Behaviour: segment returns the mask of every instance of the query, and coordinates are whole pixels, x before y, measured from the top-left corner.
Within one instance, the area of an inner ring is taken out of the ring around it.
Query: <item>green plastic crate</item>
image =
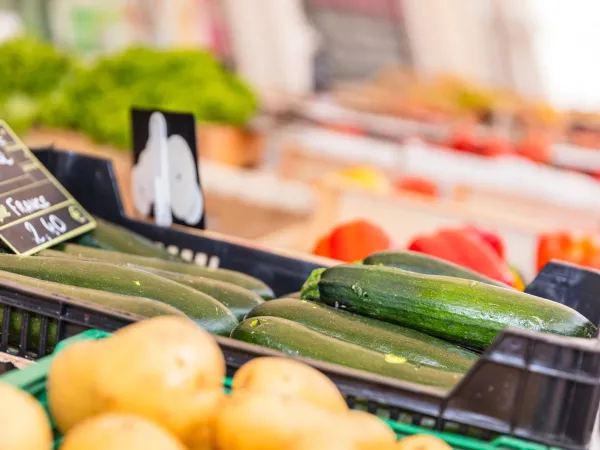
[[[400,438],[416,434],[430,434],[441,438],[455,449],[460,450],[483,450],[502,449],[525,450],[557,450],[553,448],[506,436],[499,437],[490,442],[486,442],[473,438],[453,434],[436,432],[423,428],[395,421],[385,420],[393,429]],[[35,363],[21,370],[14,370],[0,377],[0,380],[24,390],[37,398],[47,411],[46,378],[53,356],[53,354],[40,359]],[[82,340],[101,339],[110,335],[108,333],[96,330],[90,330],[58,343],[54,353],[74,342]],[[224,381],[224,387],[227,392],[231,385],[231,379],[227,377]],[[60,434],[54,428],[56,439],[54,447],[57,448],[61,438]]]

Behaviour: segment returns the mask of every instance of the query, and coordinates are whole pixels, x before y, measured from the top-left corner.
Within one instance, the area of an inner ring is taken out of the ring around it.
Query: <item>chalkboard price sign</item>
[[[4,121],[0,121],[0,238],[9,249],[18,254],[29,255],[95,228],[96,224],[92,216],[86,212],[46,169],[20,140]]]

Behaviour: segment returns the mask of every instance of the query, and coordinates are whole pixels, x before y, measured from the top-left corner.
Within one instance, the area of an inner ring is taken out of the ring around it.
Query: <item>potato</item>
[[[96,371],[95,394],[98,401],[110,411],[138,414],[163,426],[183,440],[197,422],[204,423],[207,419],[206,415],[211,416],[215,404],[220,396],[211,392],[221,390],[225,371],[225,362],[222,352],[212,336],[189,320],[175,317],[161,317],[143,321],[118,331],[104,343],[104,361]]]
[[[51,448],[53,440],[51,426],[43,408],[34,397],[23,391],[8,384],[0,382],[0,450],[47,450]]]
[[[178,420],[181,425],[179,436],[182,441],[186,446],[188,450],[209,450],[213,448],[215,423],[218,415],[227,397],[223,390],[219,389],[220,390],[206,391],[196,394],[186,405],[189,409],[180,409],[172,411],[172,420]]]
[[[50,412],[59,430],[64,433],[80,421],[102,411],[102,406],[94,394],[93,385],[98,363],[102,363],[102,341],[81,341],[72,344],[55,356],[50,367],[47,379],[47,393]]]
[[[215,448],[222,450],[278,450],[291,448],[305,436],[325,430],[335,415],[316,406],[291,397],[285,397],[271,393],[259,392],[261,393],[239,393],[228,398],[220,412],[215,423]]]
[[[396,441],[396,435],[388,425],[374,415],[361,411],[351,411],[332,417],[327,428],[324,432],[318,432],[304,438],[298,443],[299,450],[319,449],[360,450],[394,450]]]
[[[116,413],[107,413],[86,419],[78,424],[68,433],[60,446],[60,450],[185,450],[184,446],[171,434],[157,425],[141,417],[133,415]]]
[[[388,442],[384,444],[380,443],[375,443],[371,444],[362,442],[353,435],[336,428],[335,429],[304,436],[299,442],[295,444],[291,450],[381,450],[395,450],[394,442]]]
[[[340,432],[328,431],[324,431],[303,436],[299,442],[295,443],[291,450],[360,450],[359,444],[351,437]]]
[[[235,374],[233,378],[232,390],[234,394],[240,392],[265,392],[298,398],[326,410],[334,412],[344,412],[349,409],[342,395],[333,382],[319,371],[301,362],[286,358],[268,357],[254,359],[243,365]]]
[[[346,434],[354,439],[358,442],[360,450],[383,449],[393,447],[396,441],[396,435],[390,426],[374,415],[368,413],[363,411],[357,411],[353,410],[348,412],[342,419],[345,423],[341,426]]]
[[[83,419],[105,412],[117,412],[137,414],[153,421],[168,429],[183,441],[199,442],[204,438],[201,431],[214,416],[222,395],[222,384],[225,373],[225,362],[222,352],[213,337],[188,319],[164,316],[143,321],[119,330],[105,340],[75,343],[58,354],[50,369],[48,388],[50,407],[62,431],[67,431]]]
[[[222,450],[270,450],[296,448],[309,449],[310,445],[319,446],[324,449],[333,442],[338,442],[336,449],[379,450],[393,449],[397,437],[389,426],[376,417],[367,413],[355,411],[348,411],[340,413],[331,412],[297,398],[282,396],[277,393],[261,392],[240,392],[225,401],[215,423],[215,448]]]
[[[431,435],[423,434],[415,435],[404,438],[398,441],[396,445],[396,450],[452,450],[451,446],[441,439]]]

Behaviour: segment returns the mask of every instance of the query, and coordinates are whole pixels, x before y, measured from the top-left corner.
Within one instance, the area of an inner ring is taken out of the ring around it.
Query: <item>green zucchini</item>
[[[63,284],[91,289],[101,290],[118,294],[154,299],[170,305],[180,310],[209,332],[221,335],[228,335],[238,322],[229,310],[213,298],[189,287],[147,272],[100,262],[75,259],[43,257],[21,257],[14,255],[0,255],[0,270]]]
[[[364,347],[331,337],[311,329],[301,324],[285,319],[274,317],[254,317],[245,320],[238,325],[231,334],[232,338],[278,350],[291,355],[305,357],[323,361],[415,383],[448,389],[453,387],[461,378],[460,374],[444,371],[429,367],[416,365],[401,357],[394,355],[381,353]]]
[[[498,287],[475,281],[449,277],[419,274],[390,267],[361,265],[341,265],[336,267],[314,270],[302,289],[302,298],[309,300],[315,300],[353,312],[381,320],[409,327],[428,334],[478,350],[487,348],[494,339],[497,333],[507,326],[520,327],[536,331],[576,337],[593,337],[597,331],[596,326],[576,311],[564,305],[517,291]]]
[[[398,252],[382,251],[373,254],[364,259],[363,264],[368,265],[381,265],[423,274],[448,276],[483,282],[484,283],[507,288],[510,287],[504,283],[490,278],[471,270],[445,260],[436,257],[413,251],[402,251]]]
[[[247,317],[268,316],[278,317],[294,321],[329,336],[383,353],[405,358],[412,363],[457,372],[467,372],[478,357],[477,354],[464,349],[458,346],[414,330],[351,313],[313,302],[288,298],[269,301],[253,309]]]
[[[234,271],[225,269],[214,269],[183,262],[167,261],[160,259],[127,254],[99,249],[86,247],[73,244],[66,244],[63,248],[64,255],[74,256],[82,259],[103,261],[115,264],[130,264],[190,275],[214,279],[231,283],[249,290],[256,293],[265,299],[270,299],[274,298],[273,292],[265,283],[251,276]],[[50,254],[43,251],[38,254],[42,256]],[[52,253],[51,256],[59,256]]]
[[[129,254],[183,262],[179,256],[173,255],[150,240],[123,227],[111,223],[96,217],[97,227],[93,230],[78,237],[73,240],[76,244],[111,251],[115,251]]]
[[[152,299],[123,295],[92,289],[78,287],[42,280],[5,271],[0,271],[0,280],[31,288],[49,295],[58,294],[72,301],[93,307],[99,307],[103,309],[129,313],[145,318],[166,315],[186,316],[183,312],[172,306]],[[29,350],[34,350],[38,348],[42,321],[38,315],[32,314],[30,317],[28,335]],[[12,311],[10,319],[10,335],[19,338],[22,323],[22,313]],[[48,348],[52,349],[57,343],[57,320],[51,319],[48,325]],[[3,310],[0,306],[0,329],[3,323]],[[18,339],[9,343],[18,345]]]
[[[228,308],[238,320],[242,320],[253,308],[261,304],[265,301],[257,294],[248,290],[227,282],[189,275],[140,266],[132,266],[132,267],[152,273],[190,287],[209,295],[214,298]]]

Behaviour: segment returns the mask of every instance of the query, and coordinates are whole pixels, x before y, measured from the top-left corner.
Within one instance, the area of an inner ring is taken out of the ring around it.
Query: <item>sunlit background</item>
[[[317,242],[335,226],[362,217],[386,232],[396,247],[408,246],[416,236],[453,224],[476,223],[492,229],[506,241],[507,259],[529,278],[560,248],[562,258],[594,266],[599,264],[596,234],[600,210],[600,59],[600,4],[593,0],[213,0],[0,0],[0,114],[32,147],[48,144],[114,159],[130,213],[137,214],[127,199],[131,158],[130,107],[136,106],[194,113],[197,120],[201,178],[207,194],[207,227],[274,246],[319,253]],[[570,245],[553,246],[558,236]]]

